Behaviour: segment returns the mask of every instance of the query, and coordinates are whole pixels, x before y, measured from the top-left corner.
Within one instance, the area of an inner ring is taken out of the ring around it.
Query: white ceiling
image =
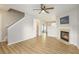
[[[58,14],[64,13],[64,12],[73,10],[74,9],[78,7],[79,5],[77,4],[46,4],[46,7],[54,7],[54,9],[52,10],[48,10],[49,12],[49,14],[43,13],[39,14],[40,11],[34,10],[32,9],[39,9],[40,8],[40,4],[8,4],[6,5],[0,5],[0,8],[3,9],[7,10],[8,8],[12,8],[26,13],[27,14],[28,14],[40,19],[52,19],[52,17]],[[55,20],[54,18],[53,20]]]
[[[8,7],[16,9],[21,11],[26,12],[30,14],[31,13],[35,13],[35,12],[39,13],[39,11],[35,11],[32,9],[39,9],[40,8],[40,4],[9,4],[4,6],[8,6]],[[79,5],[77,4],[47,4],[46,7],[54,7],[56,9],[53,9],[57,12],[55,13],[60,13],[71,10],[72,9],[77,7]],[[52,10],[48,11],[51,13],[51,11],[54,11]]]

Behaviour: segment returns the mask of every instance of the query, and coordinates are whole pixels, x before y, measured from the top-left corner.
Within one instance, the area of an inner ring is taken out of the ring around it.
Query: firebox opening
[[[65,40],[65,41],[69,42],[69,32],[63,31],[61,31],[61,36],[60,34],[61,39]]]

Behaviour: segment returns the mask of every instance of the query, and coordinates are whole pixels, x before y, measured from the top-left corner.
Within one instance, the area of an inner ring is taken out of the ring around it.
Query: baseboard
[[[16,42],[11,43],[7,44],[10,45],[15,44],[21,42],[25,40],[21,40]]]
[[[15,42],[7,44],[10,45],[14,44],[27,40],[35,38],[37,36],[34,36],[28,39],[25,39]]]

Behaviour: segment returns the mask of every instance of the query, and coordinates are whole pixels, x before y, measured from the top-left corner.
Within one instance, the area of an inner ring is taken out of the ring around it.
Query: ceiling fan
[[[46,8],[47,7],[43,4],[41,4],[40,9],[33,9],[36,10],[40,10],[39,14],[43,11],[47,13],[50,13],[46,10],[48,10],[54,9],[54,7]]]

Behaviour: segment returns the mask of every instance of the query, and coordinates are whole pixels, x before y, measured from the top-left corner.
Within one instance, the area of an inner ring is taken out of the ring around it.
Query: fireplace
[[[69,40],[69,32],[65,31],[61,31],[60,35],[61,34],[60,36],[61,38],[62,39],[68,42]]]

